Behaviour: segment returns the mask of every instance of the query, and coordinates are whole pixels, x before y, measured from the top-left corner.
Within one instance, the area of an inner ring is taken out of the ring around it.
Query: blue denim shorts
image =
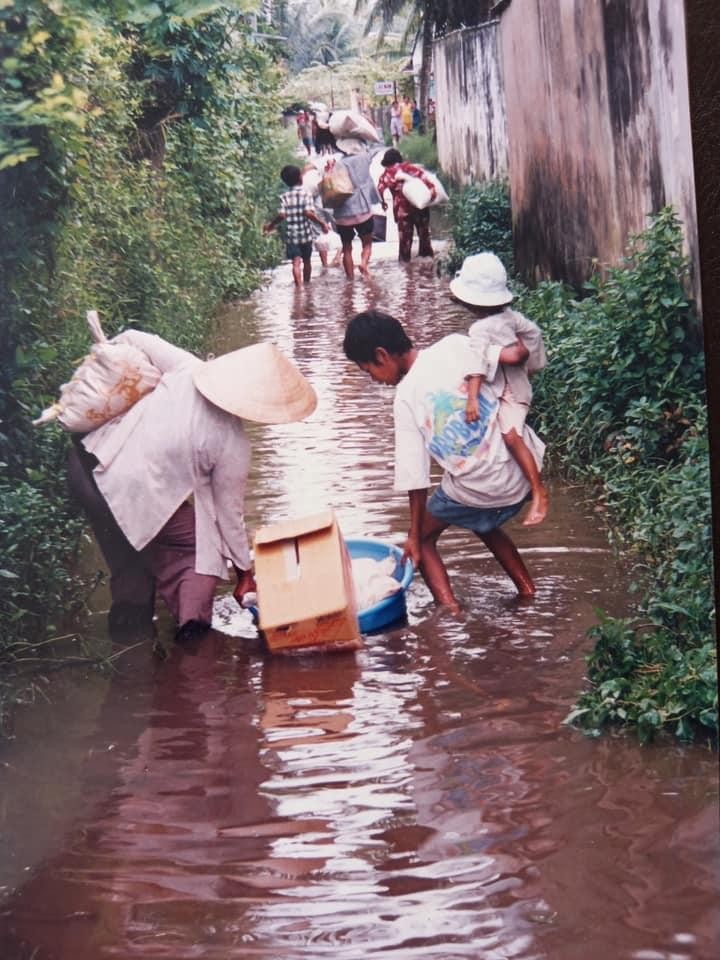
[[[427,508],[433,517],[444,523],[468,529],[479,535],[488,533],[500,527],[518,513],[531,496],[529,494],[516,504],[494,508],[474,507],[456,502],[445,494],[442,488],[438,487],[428,501]]]
[[[304,260],[308,260],[311,258],[313,249],[312,242],[294,243],[296,242],[286,242],[286,257],[291,260],[299,257]]]

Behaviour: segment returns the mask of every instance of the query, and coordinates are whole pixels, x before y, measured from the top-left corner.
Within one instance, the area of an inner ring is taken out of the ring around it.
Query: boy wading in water
[[[329,225],[317,215],[313,198],[302,188],[302,172],[298,166],[288,165],[281,168],[280,177],[290,189],[281,196],[279,213],[263,228],[265,233],[271,232],[281,221],[286,221],[286,257],[292,261],[292,270],[294,282],[297,287],[310,281],[312,269],[311,260],[313,245],[313,235],[311,221],[319,226],[325,234],[329,229]]]
[[[521,596],[530,597],[536,592],[533,581],[513,542],[500,527],[521,510],[529,495],[529,483],[503,441],[497,421],[498,398],[490,383],[483,384],[478,395],[479,418],[470,422],[466,420],[467,378],[477,372],[477,358],[467,336],[455,333],[422,350],[415,348],[398,320],[376,309],[355,315],[347,326],[343,346],[345,354],[376,382],[396,386],[394,402],[395,447],[395,490],[408,492],[411,524],[404,550],[422,574],[435,600],[457,613],[461,608],[437,548],[438,538],[449,525],[468,528],[482,540],[507,573]],[[499,350],[499,362],[509,365],[523,364],[528,356],[528,348],[519,342]],[[545,447],[529,427],[525,427],[527,443],[539,469]],[[440,486],[428,500],[431,458],[444,469]]]
[[[544,368],[546,360],[541,331],[534,323],[520,313],[509,308],[513,295],[508,288],[505,268],[497,256],[488,251],[465,258],[460,270],[450,285],[451,294],[468,307],[477,318],[469,330],[470,341],[477,358],[477,370],[468,379],[468,393],[465,416],[468,423],[477,421],[480,415],[478,394],[483,382],[490,382],[499,399],[498,421],[504,442],[530,484],[532,499],[523,526],[537,525],[545,519],[549,502],[547,489],[542,481],[537,462],[523,439],[526,417],[533,392],[528,375]],[[522,343],[529,350],[526,363],[510,365],[500,360],[502,348]]]

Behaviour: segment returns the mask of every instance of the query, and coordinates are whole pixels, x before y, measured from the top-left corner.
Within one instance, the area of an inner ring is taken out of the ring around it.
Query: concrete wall
[[[687,251],[694,266],[698,261],[697,236],[685,42],[684,4],[677,0],[515,0],[503,9],[500,23],[457,33],[434,45],[439,151],[442,167],[457,181],[503,176],[506,161],[511,190],[517,267],[526,274],[581,283],[590,273],[593,261],[615,264],[624,251],[628,236],[645,228],[648,214],[672,202],[684,224]],[[488,125],[502,113],[507,132],[507,146],[500,143],[502,124]],[[699,282],[693,277],[693,292],[698,295]]]
[[[498,39],[498,21],[478,28],[454,32],[433,45],[433,67],[435,84],[437,145],[439,162],[445,172],[458,183],[487,179],[506,179],[508,160],[505,107]]]
[[[593,259],[614,264],[622,254],[628,235],[644,229],[647,215],[672,202],[684,223],[688,250],[694,263],[698,261],[683,6],[680,0],[530,0],[512,3],[503,16],[500,33],[505,79],[510,172],[517,265],[540,276],[563,277],[576,283],[587,277]]]

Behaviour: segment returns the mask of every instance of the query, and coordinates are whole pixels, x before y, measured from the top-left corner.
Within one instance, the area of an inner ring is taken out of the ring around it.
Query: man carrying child
[[[530,484],[504,442],[497,422],[498,398],[492,387],[491,370],[479,391],[478,418],[468,422],[466,415],[468,377],[477,374],[477,357],[467,336],[453,333],[421,351],[415,348],[397,319],[376,309],[355,315],[347,326],[343,346],[347,358],[354,362],[376,382],[396,386],[394,402],[395,440],[395,489],[409,493],[410,528],[404,551],[421,573],[436,601],[457,612],[461,609],[436,545],[440,536],[449,525],[470,529],[481,539],[511,579],[521,597],[535,595],[534,583],[513,542],[500,527],[520,511],[530,495]],[[515,365],[524,363],[530,352],[520,340],[510,346],[489,348],[496,364]],[[539,470],[545,446],[527,425],[523,436]],[[428,500],[431,457],[444,469],[440,486]]]

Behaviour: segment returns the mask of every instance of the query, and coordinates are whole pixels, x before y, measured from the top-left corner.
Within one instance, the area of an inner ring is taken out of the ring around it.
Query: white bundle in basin
[[[352,558],[352,572],[358,611],[362,612],[397,592],[401,589],[401,583],[393,576],[396,566],[396,560],[392,555],[380,560],[369,558]]]
[[[46,409],[32,424],[38,425],[57,420],[67,430],[73,432],[88,432],[128,410],[142,397],[155,388],[163,374],[143,352],[130,344],[108,341],[101,328],[97,311],[87,311],[87,319],[91,334],[95,342],[69,382],[61,385],[59,400]]]

